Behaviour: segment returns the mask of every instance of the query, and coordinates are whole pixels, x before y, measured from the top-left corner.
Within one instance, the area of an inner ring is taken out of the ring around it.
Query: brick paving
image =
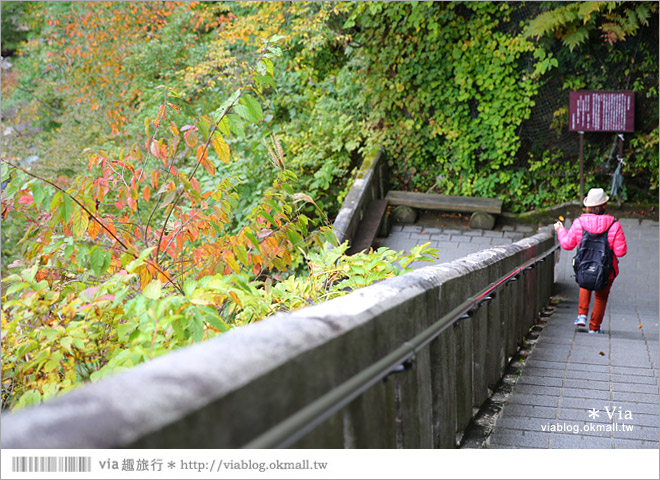
[[[522,224],[517,226],[503,225],[493,230],[471,229],[469,227],[453,225],[445,227],[437,226],[409,225],[393,225],[389,237],[382,239],[378,239],[378,246],[385,246],[394,250],[408,252],[415,246],[429,241],[432,248],[438,249],[439,256],[437,263],[449,262],[486,248],[513,243],[536,232],[536,227]],[[418,268],[430,265],[426,262],[414,262],[410,267]]]
[[[574,327],[573,322],[577,314],[578,288],[574,280],[571,262],[575,251],[561,251],[556,267],[554,296],[559,302],[537,340],[486,444],[486,448],[597,449],[659,448],[659,365],[659,271],[659,225],[657,221],[622,218],[621,223],[628,242],[628,254],[620,260],[620,274],[612,288],[602,327],[605,335],[594,335]],[[429,241],[440,253],[439,263],[448,262],[485,248],[512,243],[534,233],[537,229],[529,225],[502,225],[493,230],[472,230],[455,226],[393,225],[389,238],[379,239],[379,244],[397,250],[409,251],[415,245]],[[429,264],[418,262],[410,266],[418,268]]]
[[[620,259],[620,274],[612,288],[603,324],[604,335],[593,335],[572,325],[577,314],[578,288],[572,276],[571,262],[574,252],[562,251],[555,272],[555,297],[560,301],[542,331],[503,410],[487,443],[489,448],[571,448],[599,449],[644,448],[657,449],[660,431],[658,427],[659,411],[658,377],[659,343],[659,261],[658,222],[646,220],[620,219],[629,245],[628,255]]]

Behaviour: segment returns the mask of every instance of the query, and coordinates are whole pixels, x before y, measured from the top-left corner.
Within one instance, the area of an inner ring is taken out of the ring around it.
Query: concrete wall
[[[215,339],[165,355],[132,370],[73,391],[40,406],[2,416],[2,448],[236,448],[242,446],[406,342],[494,280],[555,245],[551,228],[544,228],[540,233],[511,245],[489,249],[451,263],[431,266],[359,290],[349,295],[291,313],[275,315],[260,322],[230,331]],[[500,377],[507,362],[550,294],[554,272],[552,260],[522,274],[519,280],[502,289],[497,298],[480,308],[477,314],[448,329],[416,355],[414,368],[379,382],[294,445],[303,448],[454,448],[457,437]]]

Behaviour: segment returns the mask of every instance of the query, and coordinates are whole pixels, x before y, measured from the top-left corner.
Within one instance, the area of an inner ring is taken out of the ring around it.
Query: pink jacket
[[[575,220],[568,231],[563,227],[558,228],[557,233],[558,239],[562,249],[571,250],[581,243],[583,229],[596,234],[604,232],[611,226],[608,233],[608,243],[614,254],[613,263],[614,268],[613,277],[617,276],[619,272],[618,263],[618,257],[624,256],[627,252],[627,245],[624,233],[619,222],[612,216],[607,214],[599,215],[589,213],[585,213]]]

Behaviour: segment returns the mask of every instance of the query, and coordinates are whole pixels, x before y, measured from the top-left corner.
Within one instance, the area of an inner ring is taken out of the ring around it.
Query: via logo
[[[606,413],[609,420],[633,420],[632,412],[629,410],[623,410],[622,407],[611,406],[604,406],[605,413]],[[600,410],[594,408],[589,410],[589,416],[592,420],[600,417]]]

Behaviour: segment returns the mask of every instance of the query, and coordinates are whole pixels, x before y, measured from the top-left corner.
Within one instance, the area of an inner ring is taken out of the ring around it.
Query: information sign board
[[[569,131],[598,132],[634,132],[634,93],[617,91],[578,91],[569,93]]]

